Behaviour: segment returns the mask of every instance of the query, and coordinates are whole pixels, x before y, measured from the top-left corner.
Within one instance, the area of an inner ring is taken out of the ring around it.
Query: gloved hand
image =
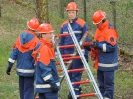
[[[102,44],[99,42],[95,41],[92,43],[92,47],[97,48],[102,48]]]
[[[51,87],[53,92],[57,92],[58,90],[58,88],[56,84],[54,82],[52,85],[51,83]]]
[[[92,42],[85,42],[84,41],[83,46],[91,46],[92,44]]]
[[[6,70],[7,75],[10,75],[11,68],[8,67]]]
[[[91,50],[90,46],[84,46],[85,49],[89,51]]]
[[[90,48],[92,44],[90,43],[92,42],[84,42],[83,47],[84,48],[89,51],[92,49]]]

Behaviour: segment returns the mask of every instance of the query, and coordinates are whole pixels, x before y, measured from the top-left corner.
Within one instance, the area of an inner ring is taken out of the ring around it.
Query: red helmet
[[[37,30],[39,34],[40,33],[49,33],[54,32],[54,31],[51,25],[47,23],[44,23],[40,25]]]
[[[33,18],[27,22],[27,25],[29,29],[33,30],[37,30],[37,28],[38,28],[40,24],[38,20],[35,18]]]
[[[71,2],[67,5],[66,10],[78,10],[78,6],[75,2]]]
[[[93,24],[98,24],[105,18],[106,14],[106,13],[100,10],[98,10],[93,14],[92,18],[93,22]]]

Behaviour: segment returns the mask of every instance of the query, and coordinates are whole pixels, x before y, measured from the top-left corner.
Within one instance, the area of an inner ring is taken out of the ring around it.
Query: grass
[[[8,65],[8,58],[11,51],[14,43],[19,34],[21,33],[27,28],[26,23],[30,18],[35,17],[35,14],[33,10],[27,7],[24,7],[14,3],[12,0],[8,1],[9,0],[3,0],[2,3],[2,17],[0,17],[0,31],[1,29],[0,36],[0,79],[0,99],[19,99],[18,80],[18,76],[16,75],[15,64],[14,67],[12,69],[11,74],[10,76],[5,73],[7,65]],[[132,95],[133,91],[132,89],[133,87],[133,76],[132,78],[133,73],[130,69],[130,71],[124,71],[124,69],[121,65],[119,68],[120,69],[116,71],[115,76],[115,99],[121,98],[119,99],[128,99],[129,96]],[[59,33],[59,28],[64,19],[60,18],[59,16],[60,16],[58,12],[54,11],[53,13],[51,10],[50,15],[50,20],[55,30],[55,33]],[[59,97],[61,97],[63,99],[67,99],[68,89],[68,87],[65,80],[63,82],[61,91],[59,93]],[[93,92],[92,85],[88,86],[87,85],[83,85],[82,87],[84,92],[90,92],[90,88]],[[93,68],[92,65],[92,61],[89,61],[90,67],[94,75],[94,76],[96,80],[96,72]],[[98,8],[94,8],[94,6],[89,6],[88,5],[89,9],[95,10]],[[86,75],[86,73],[83,74],[83,79],[88,79]],[[95,27],[90,23],[88,24],[91,24],[91,29]],[[122,7],[122,9],[126,9],[126,7]],[[133,35],[131,33],[127,34],[130,36],[130,34]],[[55,7],[58,7],[57,3]],[[90,11],[90,14],[92,14],[92,11]],[[126,17],[130,17],[132,15],[130,15]],[[121,25],[123,24],[118,21],[120,24]],[[125,0],[121,2],[126,2]],[[119,33],[123,33],[125,32],[121,32]],[[127,43],[128,44],[129,44],[128,40]],[[92,99],[96,99],[95,97]],[[89,2],[92,3],[93,1]],[[91,22],[90,19],[89,22]],[[125,26],[126,27],[130,26],[128,25],[129,26]],[[124,26],[122,27],[123,29],[124,27]],[[131,6],[133,5],[128,5]],[[121,15],[120,18],[122,17]]]

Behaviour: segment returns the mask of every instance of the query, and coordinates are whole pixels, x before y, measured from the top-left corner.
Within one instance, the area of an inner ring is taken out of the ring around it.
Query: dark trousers
[[[101,91],[102,96],[110,99],[113,99],[114,93],[114,71],[102,71],[98,70],[97,73],[97,77],[99,85],[100,93]]]
[[[55,93],[50,92],[52,93],[39,93],[39,99],[58,99],[58,92],[53,92]]]
[[[69,73],[69,75],[71,82],[76,82],[81,81],[82,73],[83,72],[72,72],[74,73]],[[83,64],[81,60],[82,59],[77,59],[79,60],[74,60],[70,69],[76,69],[83,68]],[[73,85],[74,90],[76,95],[77,95],[81,93],[81,89],[80,85]],[[70,96],[71,96],[70,92],[69,95]]]
[[[25,77],[19,76],[19,87],[20,95],[20,99],[33,99],[34,95],[34,77]]]

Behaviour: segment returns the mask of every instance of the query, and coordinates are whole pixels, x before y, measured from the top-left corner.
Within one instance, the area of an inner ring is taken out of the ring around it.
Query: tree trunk
[[[48,5],[48,0],[36,0],[35,5],[36,3],[36,9],[35,9],[38,19],[39,19],[40,23],[49,23],[49,18]]]

